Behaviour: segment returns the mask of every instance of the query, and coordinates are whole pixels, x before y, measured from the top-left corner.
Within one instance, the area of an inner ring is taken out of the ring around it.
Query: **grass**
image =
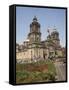
[[[16,83],[27,83],[40,82],[44,82],[55,81],[56,70],[54,65],[52,61],[40,61],[31,63],[23,64],[16,64]]]

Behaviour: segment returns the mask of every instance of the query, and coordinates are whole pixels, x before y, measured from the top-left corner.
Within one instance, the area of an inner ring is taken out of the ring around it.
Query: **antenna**
[[[47,29],[47,31],[49,34],[49,36],[51,32],[49,31],[51,30],[49,26]]]

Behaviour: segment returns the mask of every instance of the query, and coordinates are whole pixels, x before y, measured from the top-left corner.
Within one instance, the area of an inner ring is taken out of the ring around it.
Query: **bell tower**
[[[51,32],[51,37],[53,41],[56,46],[60,46],[59,34],[56,29],[55,27],[52,33]]]
[[[30,43],[39,42],[41,41],[41,35],[40,28],[40,24],[39,24],[36,16],[34,16],[32,23],[30,25],[30,33],[28,34],[28,38],[30,42]]]

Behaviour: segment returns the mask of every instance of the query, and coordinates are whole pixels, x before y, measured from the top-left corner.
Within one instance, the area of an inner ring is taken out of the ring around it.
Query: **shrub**
[[[50,61],[39,61],[34,63],[22,64],[16,64],[16,72],[17,70],[16,75],[16,82],[19,83],[24,83],[37,82],[42,82],[55,81],[56,70],[54,64],[53,65],[52,61],[48,60]],[[45,69],[47,68],[48,70]],[[48,67],[46,67],[46,66],[47,66]]]

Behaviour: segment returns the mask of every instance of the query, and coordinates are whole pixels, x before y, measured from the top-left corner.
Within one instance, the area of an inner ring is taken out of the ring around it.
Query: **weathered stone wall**
[[[28,49],[25,51],[17,52],[16,55],[16,60],[18,61],[19,60],[26,61],[30,62],[30,61],[35,59],[39,59],[39,58],[43,60],[43,59],[47,60],[50,55],[50,53],[51,49],[49,52],[49,49],[37,48],[30,48],[32,49]],[[58,50],[56,51],[57,55],[55,56],[55,51],[52,56],[58,57],[63,57],[62,51],[61,50]]]
[[[61,50],[57,50],[57,56],[59,57],[63,57],[63,54]]]
[[[35,58],[39,58],[37,57],[43,58],[43,52],[44,52],[42,48],[31,48],[33,49],[28,49],[25,51],[17,52],[16,55],[16,60],[23,60],[23,61],[27,60],[31,60]]]

